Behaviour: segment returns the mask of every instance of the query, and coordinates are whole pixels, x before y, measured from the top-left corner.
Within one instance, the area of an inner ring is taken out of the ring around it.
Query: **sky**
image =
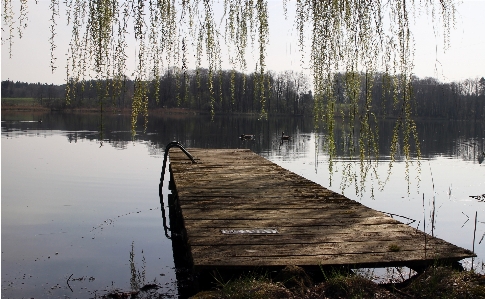
[[[458,6],[456,26],[451,32],[451,44],[448,49],[444,49],[442,36],[435,36],[433,29],[433,24],[429,16],[419,18],[413,26],[413,32],[415,39],[415,48],[414,73],[418,78],[433,77],[442,82],[460,81],[470,79],[485,77],[485,36],[484,32],[485,24],[485,0],[463,0]],[[50,17],[49,6],[50,1],[44,0],[38,0],[36,5],[33,1],[29,1],[29,22],[22,39],[15,38],[10,59],[8,44],[2,44],[1,49],[2,60],[1,67],[1,80],[7,80],[35,83],[61,84],[65,82],[66,76],[66,55],[70,37],[70,29],[64,26],[65,20],[60,19],[56,39],[56,71],[52,74],[50,66],[49,21]],[[297,44],[297,32],[294,27],[291,6],[293,0],[289,0],[288,20],[284,19],[283,15],[282,0],[269,0],[269,14],[270,42],[267,53],[267,69],[277,72],[288,70],[302,71],[300,63],[300,55]],[[134,65],[134,54],[127,65]],[[253,70],[255,65],[248,62],[248,69]],[[2,43],[6,37],[2,30]],[[128,53],[135,53],[133,48]],[[11,0],[18,4],[19,0]]]

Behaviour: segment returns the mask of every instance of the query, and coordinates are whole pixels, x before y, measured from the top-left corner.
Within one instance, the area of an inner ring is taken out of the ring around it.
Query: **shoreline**
[[[34,104],[35,105],[23,105],[19,104],[15,105],[11,104],[7,105],[1,104],[1,113],[12,112],[18,112],[51,113],[81,113],[86,114],[95,113],[99,114],[102,110],[98,107],[94,108],[75,108],[53,109]],[[175,116],[210,116],[210,112],[185,108],[148,108],[148,116],[166,116],[170,115]],[[101,112],[108,114],[131,115],[132,108],[116,109],[118,108],[107,107]],[[215,116],[225,115],[240,116],[252,116],[259,117],[260,113],[242,112],[220,112],[215,114]],[[426,118],[420,117],[414,117],[413,121],[442,121],[447,119],[436,117],[430,117]],[[314,117],[311,115],[268,114],[268,116],[281,117]],[[397,120],[399,117],[391,117],[386,117],[380,119],[382,120]],[[339,115],[336,115],[337,120],[341,118]],[[478,119],[477,121],[481,122],[482,120]],[[455,121],[462,121],[460,120],[452,120]],[[143,115],[139,115],[140,118]]]
[[[106,108],[102,109],[98,108],[77,108],[55,109],[39,106],[41,105],[1,105],[1,111],[4,112],[10,111],[19,112],[50,112],[73,113],[99,113],[102,111],[103,113],[124,114],[131,115],[131,108],[118,109]],[[147,110],[152,113],[159,114],[207,114],[200,111],[191,110],[183,108],[157,108]]]
[[[131,116],[132,109],[128,108],[118,109],[109,107],[102,110],[99,108],[78,108],[54,109],[49,108],[38,105],[1,105],[1,113],[14,112],[22,112],[45,113],[75,113],[90,114],[94,113],[98,114],[102,112],[111,115],[115,114]],[[210,112],[208,111],[195,110],[186,108],[148,108],[148,116],[210,116]],[[225,115],[240,116],[250,116],[259,117],[260,113],[242,112],[220,112],[215,114],[215,116]],[[271,114],[271,116],[281,117],[279,116],[288,117],[306,117],[304,115]],[[142,115],[138,116],[142,118]]]

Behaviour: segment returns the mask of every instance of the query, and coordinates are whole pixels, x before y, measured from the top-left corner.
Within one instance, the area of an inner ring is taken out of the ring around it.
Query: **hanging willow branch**
[[[268,0],[64,0],[65,14],[59,12],[59,0],[50,0],[51,15],[51,50],[54,54],[57,19],[64,15],[72,30],[66,72],[68,100],[78,82],[84,82],[93,78],[107,83],[99,88],[101,106],[108,89],[119,94],[126,73],[128,36],[134,36],[136,44],[135,92],[133,96],[132,125],[135,130],[138,116],[148,116],[149,81],[154,86],[156,101],[159,97],[158,86],[161,73],[168,69],[177,79],[179,88],[187,88],[188,57],[194,57],[197,81],[200,87],[200,70],[205,63],[208,67],[209,110],[213,116],[216,96],[217,77],[220,72],[223,59],[227,59],[234,69],[247,70],[247,48],[256,49],[255,85],[262,116],[266,118],[266,99],[269,83],[266,79],[266,52],[269,41],[269,21]],[[411,116],[413,65],[413,39],[411,27],[415,15],[428,12],[442,28],[445,47],[449,42],[449,33],[455,22],[456,0],[324,0],[299,0],[293,1],[281,0],[285,18],[290,4],[294,5],[296,14],[295,25],[298,31],[298,44],[301,51],[301,63],[313,73],[314,118],[328,134],[327,148],[331,156],[335,154],[335,142],[333,134],[336,115],[350,123],[349,137],[351,153],[363,159],[378,155],[376,143],[378,138],[375,115],[372,114],[372,86],[383,84],[383,95],[392,95],[393,101],[384,105],[402,111],[394,130],[391,159],[395,159],[400,133],[403,140],[405,158],[411,158],[410,145],[412,138],[417,142],[415,125]],[[11,0],[2,0],[2,20],[7,36],[1,43],[8,43],[11,52],[16,28],[20,37],[27,24],[28,0],[20,0],[19,18],[15,17]],[[375,81],[374,74],[383,72],[382,81]],[[231,78],[231,94],[234,94],[234,78]],[[55,57],[52,53],[51,67],[55,69]],[[336,92],[336,78],[338,78],[338,92]]]

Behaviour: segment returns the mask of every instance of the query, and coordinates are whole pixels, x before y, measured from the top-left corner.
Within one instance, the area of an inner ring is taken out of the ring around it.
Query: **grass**
[[[428,298],[485,298],[485,276],[472,271],[464,271],[460,272],[446,267],[431,267],[412,281],[412,283],[400,290],[404,293],[415,297]]]
[[[472,271],[459,271],[450,267],[432,266],[422,273],[416,275],[405,281],[397,283],[376,283],[364,272],[357,271],[353,273],[334,271],[320,275],[319,281],[314,281],[302,268],[295,266],[289,266],[271,277],[266,273],[247,273],[233,279],[225,280],[213,276],[213,288],[198,293],[189,298],[196,299],[224,299],[228,298],[239,299],[318,299],[357,298],[428,298],[432,299],[445,298],[485,298],[485,275]],[[166,298],[161,288],[156,281],[137,289],[125,292],[118,290],[113,290],[99,298]]]
[[[288,297],[292,293],[279,282],[274,282],[267,276],[263,274],[249,274],[238,279],[225,282],[218,280],[218,289],[216,298],[233,298],[237,299],[250,298],[258,299],[283,298]],[[212,297],[214,293],[207,292],[198,295],[200,299],[200,295]]]
[[[329,298],[485,298],[485,276],[471,271],[460,271],[447,267],[434,266],[404,282],[399,284],[378,284],[364,276],[353,274],[346,274],[339,272],[335,272],[325,275],[323,281],[309,283],[309,278],[301,268],[293,266],[288,273],[295,275],[290,278],[286,275],[277,275],[273,280],[266,275],[257,276],[252,274],[244,276],[238,279],[225,282],[219,282],[214,290],[200,292],[191,298],[198,299],[247,298],[300,298],[304,299]]]

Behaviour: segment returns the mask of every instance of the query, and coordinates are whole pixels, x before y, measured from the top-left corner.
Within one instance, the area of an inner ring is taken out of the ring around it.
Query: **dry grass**
[[[248,276],[222,284],[217,289],[210,291],[201,292],[191,298],[197,299],[242,298],[300,298],[304,299],[347,298],[485,298],[485,276],[480,274],[468,271],[461,272],[447,267],[432,267],[400,286],[391,284],[383,285],[377,284],[366,278],[358,275],[345,275],[338,273],[327,275],[324,281],[313,285],[310,278],[303,272],[295,267],[283,275],[279,275],[272,280],[265,276],[258,277]],[[293,273],[293,278],[287,275]]]
[[[474,272],[468,271],[459,272],[450,268],[442,267],[432,267],[427,270],[418,276],[407,286],[401,289],[402,292],[412,297],[427,298],[485,298],[485,276]]]

